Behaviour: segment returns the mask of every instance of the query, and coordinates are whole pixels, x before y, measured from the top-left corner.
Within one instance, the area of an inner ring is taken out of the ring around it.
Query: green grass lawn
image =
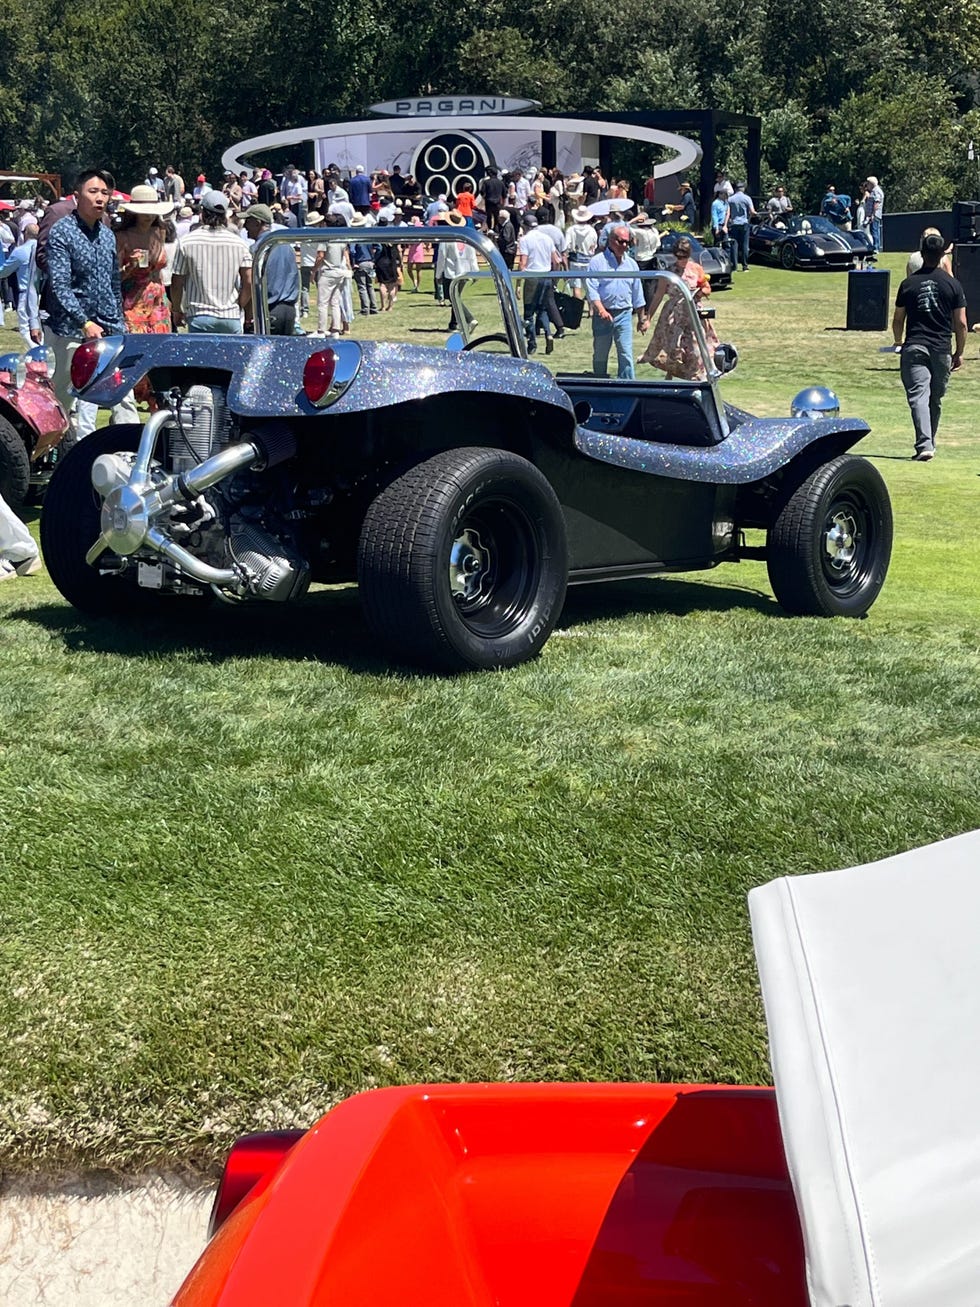
[[[319,589],[295,609],[212,610],[199,624],[129,626],[86,619],[65,605],[44,575],[0,586],[0,1038],[0,1143],[7,1171],[71,1164],[131,1169],[155,1162],[213,1167],[235,1133],[310,1122],[340,1097],[369,1086],[424,1079],[521,1078],[768,1080],[767,1047],[744,903],[748,889],[773,877],[858,863],[980,826],[980,602],[975,521],[980,504],[979,367],[976,344],[950,387],[937,459],[918,466],[896,359],[876,352],[891,336],[844,332],[846,277],[754,268],[715,300],[719,336],[739,345],[741,365],[725,384],[726,397],[759,414],[782,415],[802,384],[825,382],[874,427],[862,448],[884,473],[895,503],[896,545],[888,584],[866,621],[786,619],[772,600],[762,564],[575,590],[541,660],[513,671],[446,679],[393,669],[362,627],[354,591]],[[425,296],[403,296],[391,317],[411,340],[427,338],[447,316]],[[557,367],[583,367],[589,353],[587,327],[551,357]],[[886,256],[894,291],[904,257]]]

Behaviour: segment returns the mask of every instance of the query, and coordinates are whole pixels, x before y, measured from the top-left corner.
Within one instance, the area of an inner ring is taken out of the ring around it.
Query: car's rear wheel
[[[30,487],[30,458],[24,442],[16,428],[4,417],[0,417],[0,495],[14,511],[21,508],[26,501]]]
[[[86,554],[99,537],[102,501],[91,482],[92,467],[98,456],[108,453],[137,451],[142,428],[139,424],[118,424],[93,433],[77,443],[57,465],[44,495],[44,508],[41,518],[41,545],[45,563],[54,584],[66,600],[80,610],[95,615],[121,614],[158,607],[164,597],[159,591],[138,587],[135,563],[119,575],[112,575],[116,555],[106,550],[93,566],[86,562]]]
[[[789,494],[768,533],[767,562],[769,578],[777,600],[784,609],[795,614],[856,617],[864,615],[876,600],[886,577],[892,545],[893,525],[890,501],[884,481],[875,467],[862,458],[844,454],[817,468]]]
[[[546,642],[561,611],[567,583],[567,544],[562,509],[547,479],[528,461],[508,451],[484,448],[461,448],[440,453],[406,472],[376,498],[365,517],[358,550],[358,577],[365,614],[371,628],[393,649],[427,665],[453,671],[509,667],[536,657]]]
[[[783,267],[788,270],[793,270],[797,267],[798,259],[797,252],[794,245],[790,242],[785,242],[780,249],[780,261]]]

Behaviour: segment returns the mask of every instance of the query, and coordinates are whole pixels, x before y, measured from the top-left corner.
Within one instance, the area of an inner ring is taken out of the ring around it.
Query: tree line
[[[599,0],[487,0],[477,8],[451,0],[290,0],[254,0],[247,6],[212,0],[20,0],[7,14],[0,54],[0,167],[61,173],[67,179],[88,163],[110,167],[124,187],[143,180],[148,166],[172,163],[187,177],[218,172],[222,150],[252,135],[361,116],[368,103],[409,95],[502,93],[539,100],[548,112],[713,108],[760,115],[763,120],[763,188],[782,182],[799,205],[815,205],[830,180],[847,192],[871,172],[883,180],[889,209],[929,209],[980,195],[979,161],[967,158],[971,139],[980,150],[980,0],[802,0],[732,0],[723,13],[670,1],[657,11],[645,0],[621,0],[615,10]],[[734,174],[744,167],[744,140],[734,130],[721,140],[720,161]],[[624,146],[621,170],[642,173],[645,161]]]

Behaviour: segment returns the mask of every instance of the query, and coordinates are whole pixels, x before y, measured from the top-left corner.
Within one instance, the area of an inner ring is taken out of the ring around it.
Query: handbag
[[[555,290],[554,295],[555,302],[565,328],[575,330],[581,326],[585,305],[585,301],[577,298],[566,292]]]

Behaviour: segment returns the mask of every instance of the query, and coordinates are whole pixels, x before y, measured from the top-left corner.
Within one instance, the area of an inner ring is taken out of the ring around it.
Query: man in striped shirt
[[[250,305],[252,296],[251,253],[241,236],[227,226],[228,199],[221,191],[208,190],[201,200],[201,225],[179,240],[174,259],[171,298],[175,326],[186,324],[190,333],[242,334],[242,308]]]

